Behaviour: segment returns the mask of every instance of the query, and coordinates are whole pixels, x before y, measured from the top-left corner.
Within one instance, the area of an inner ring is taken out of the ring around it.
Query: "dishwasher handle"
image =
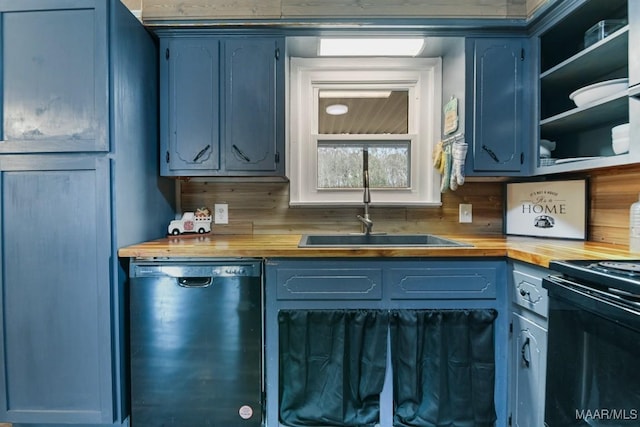
[[[212,285],[213,281],[213,278],[209,276],[210,277],[182,277],[178,278],[178,285],[182,287],[189,288],[206,288]]]

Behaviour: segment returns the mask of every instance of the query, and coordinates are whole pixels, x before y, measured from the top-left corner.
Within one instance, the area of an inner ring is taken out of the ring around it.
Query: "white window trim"
[[[439,140],[441,132],[442,78],[442,62],[439,58],[290,58],[289,125],[287,139],[287,175],[290,180],[290,206],[337,205],[362,205],[362,189],[348,190],[317,190],[317,125],[318,115],[316,98],[318,89],[343,88],[345,83],[357,83],[359,88],[378,88],[383,87],[410,88],[409,122],[409,133],[405,135],[370,135],[367,139],[386,139],[392,137],[411,141],[411,187],[403,190],[371,189],[372,205],[392,205],[441,206],[439,175],[433,166],[432,156],[433,148]],[[330,138],[346,140],[346,135],[337,135]]]

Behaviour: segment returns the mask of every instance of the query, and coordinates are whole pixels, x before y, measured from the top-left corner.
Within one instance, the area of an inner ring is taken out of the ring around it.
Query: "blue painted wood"
[[[513,272],[514,283],[513,302],[519,306],[534,312],[545,318],[548,316],[548,306],[549,304],[547,291],[542,286],[542,279],[544,275],[535,275],[517,270]]]
[[[281,38],[227,39],[224,44],[225,56],[225,107],[224,111],[225,121],[223,141],[225,157],[225,168],[229,173],[246,171],[275,172],[283,174],[284,169],[283,120],[279,119],[284,108],[284,102],[277,102],[278,95],[284,91],[280,86],[285,82],[281,73],[284,68],[280,66],[285,61],[280,59],[280,54],[284,55],[284,44]]]
[[[102,72],[94,77],[106,103],[106,113],[95,126],[102,129],[108,153],[22,154],[0,154],[0,186],[2,190],[0,213],[1,260],[0,345],[0,421],[12,421],[16,426],[27,425],[53,427],[70,423],[86,426],[128,425],[126,306],[124,295],[127,265],[118,261],[117,252],[119,247],[164,236],[168,219],[174,216],[173,200],[175,191],[171,180],[159,178],[158,153],[158,104],[157,85],[158,55],[155,41],[128,9],[117,0],[0,0],[0,11],[21,11],[25,16],[41,9],[62,14],[64,8],[74,15],[76,9],[95,9],[95,25],[105,32],[109,56],[97,54]],[[29,150],[52,151],[51,146],[39,142]],[[61,139],[61,146],[76,146],[76,141]],[[20,217],[31,218],[27,226],[21,224]],[[39,31],[30,27],[21,31]]]
[[[209,176],[284,175],[284,59],[279,58],[284,49],[284,39],[280,37],[225,37],[197,36],[191,32],[186,37],[175,35],[161,37],[160,48],[162,54],[160,65],[161,91],[161,173],[166,176]]]
[[[219,115],[220,96],[219,79],[219,41],[215,39],[192,38],[162,40],[161,45],[162,58],[160,63],[164,97],[161,114],[165,124],[162,135],[162,145],[165,156],[161,161],[164,175],[180,175],[187,171],[207,170],[210,174],[220,168]]]
[[[105,422],[110,415],[113,402],[111,392],[112,364],[110,336],[111,327],[110,292],[108,259],[111,245],[108,180],[109,166],[107,160],[82,157],[51,157],[38,156],[26,158],[0,157],[2,197],[2,304],[3,323],[1,328],[3,348],[1,355],[4,375],[0,408],[6,421],[25,422],[38,419],[35,413],[46,414],[46,420],[52,422]]]
[[[0,4],[1,29],[3,44],[1,58],[3,79],[2,102],[2,125],[0,153],[75,151],[108,151],[108,136],[106,126],[108,115],[107,61],[108,57],[106,20],[102,18],[106,15],[107,2],[94,0],[74,1],[39,0],[21,3],[16,11],[17,2],[6,1]]]
[[[276,271],[277,295],[278,300],[377,300],[382,299],[382,271],[378,268],[355,268],[352,264],[342,268],[321,268],[317,267],[311,268],[281,268]]]
[[[519,175],[528,173],[530,158],[527,148],[531,145],[527,141],[531,118],[529,114],[529,97],[525,95],[525,87],[528,83],[528,64],[530,60],[528,39],[520,38],[499,38],[467,38],[467,72],[468,86],[473,95],[467,98],[467,140],[471,141],[466,170],[468,175]]]
[[[499,312],[495,325],[495,340],[496,380],[495,397],[498,420],[495,426],[506,427],[508,422],[508,401],[509,313],[506,265],[505,260],[435,259],[424,258],[418,259],[352,259],[268,259],[265,264],[265,362],[266,384],[266,425],[278,426],[279,377],[278,373],[279,353],[278,311],[284,309],[474,309],[494,308]],[[411,277],[415,286],[424,288],[417,277],[422,276],[427,287],[436,282],[437,272],[445,273],[438,284],[441,290],[449,286],[454,296],[457,288],[463,292],[469,287],[463,281],[453,278],[451,272],[454,268],[472,277],[474,269],[479,276],[494,277],[486,282],[492,282],[495,293],[492,299],[481,293],[476,293],[466,299],[454,299],[430,298],[427,293],[421,293],[419,297],[398,299],[394,295],[402,278]],[[382,271],[382,299],[344,299],[334,297],[332,292],[345,284],[335,278],[349,276],[350,271],[356,276],[370,275],[375,270]],[[323,299],[310,298],[300,293],[298,299],[293,299],[293,294],[282,299],[282,290],[293,277],[300,277],[300,284],[304,283],[304,275],[311,272],[314,279],[313,289],[320,289],[321,285],[318,278],[324,276],[326,288],[332,290]],[[381,425],[392,425],[393,405],[393,384],[391,372],[388,372],[381,398]]]
[[[466,263],[462,268],[457,262],[456,265],[435,268],[427,267],[422,268],[408,267],[391,268],[384,280],[390,282],[391,292],[390,299],[398,299],[495,299],[497,291],[497,272],[495,267],[488,268],[481,266],[475,267]]]
[[[110,101],[109,106],[111,119],[109,123],[111,170],[110,183],[111,201],[111,230],[113,237],[109,258],[102,261],[109,263],[111,283],[112,329],[111,341],[114,362],[112,384],[114,403],[108,414],[115,425],[128,425],[129,410],[128,367],[128,350],[126,284],[128,277],[128,267],[125,262],[118,262],[117,248],[165,236],[167,223],[175,216],[175,180],[160,177],[158,161],[159,155],[158,80],[158,43],[120,1],[112,1],[110,11]]]
[[[547,336],[548,297],[546,289],[542,288],[542,279],[555,272],[547,269],[520,262],[509,262],[509,280],[512,305],[511,314],[512,333],[510,337],[509,384],[510,389],[509,398],[509,409],[513,426],[530,427],[542,425],[544,420],[546,371]]]
[[[513,313],[513,328],[514,334],[512,352],[513,364],[514,368],[510,375],[513,382],[513,390],[511,397],[514,401],[512,407],[512,418],[514,426],[523,427],[536,427],[544,424],[547,342],[547,331],[538,324],[517,313]]]

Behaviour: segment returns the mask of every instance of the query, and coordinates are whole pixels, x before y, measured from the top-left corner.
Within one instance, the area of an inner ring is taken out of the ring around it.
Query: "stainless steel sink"
[[[298,246],[302,248],[317,247],[366,247],[370,246],[381,247],[472,247],[473,245],[429,234],[372,234],[368,235],[364,234],[328,234],[324,235],[303,235]]]

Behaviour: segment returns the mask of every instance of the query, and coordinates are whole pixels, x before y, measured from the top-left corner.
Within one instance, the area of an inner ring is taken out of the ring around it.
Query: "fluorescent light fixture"
[[[319,56],[415,56],[420,53],[423,48],[425,42],[424,38],[320,38],[319,43]]]
[[[330,115],[342,115],[347,113],[349,108],[345,105],[341,104],[333,104],[326,107],[326,113]]]
[[[323,90],[319,92],[319,98],[389,98],[391,94],[392,90]]]

